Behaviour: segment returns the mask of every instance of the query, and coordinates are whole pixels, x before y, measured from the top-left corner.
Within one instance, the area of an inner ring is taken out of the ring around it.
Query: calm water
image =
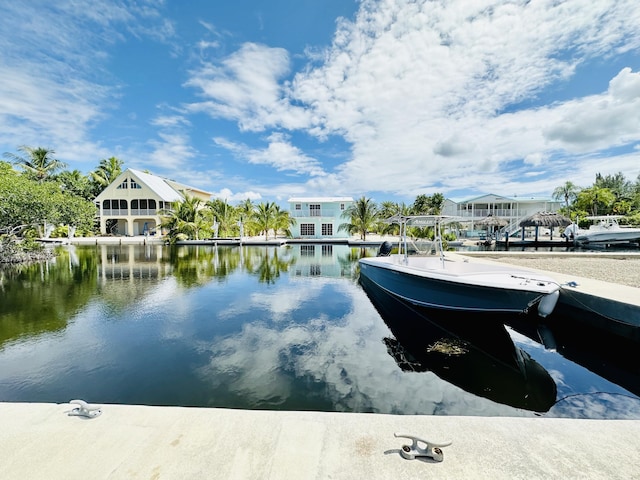
[[[640,418],[640,361],[637,344],[623,349],[577,327],[569,332],[537,327],[529,317],[457,317],[412,309],[358,279],[357,259],[363,254],[374,255],[375,250],[326,245],[297,245],[285,247],[217,247],[115,246],[59,247],[60,255],[49,263],[0,270],[0,401],[63,403],[78,397],[94,403],[111,403],[415,414],[516,416],[540,415],[587,418]],[[545,337],[549,349],[536,341]]]

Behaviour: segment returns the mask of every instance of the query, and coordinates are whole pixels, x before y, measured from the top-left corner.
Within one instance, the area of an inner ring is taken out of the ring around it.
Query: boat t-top
[[[441,215],[396,216],[387,219],[387,223],[399,223],[401,241],[397,253],[392,253],[391,245],[386,242],[382,244],[377,257],[366,257],[359,260],[361,274],[384,290],[407,302],[418,306],[456,311],[481,312],[525,312],[537,307],[538,314],[544,318],[553,311],[558,300],[560,287],[557,282],[544,274],[499,263],[474,260],[452,252],[445,252],[442,246],[441,225],[457,221],[457,217]],[[408,238],[407,231],[408,227],[428,227],[434,227],[434,239],[422,249]]]

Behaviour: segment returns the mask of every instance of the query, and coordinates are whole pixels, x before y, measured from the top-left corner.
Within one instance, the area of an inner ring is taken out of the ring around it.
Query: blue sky
[[[352,196],[411,203],[418,194],[443,193],[447,198],[464,199],[487,193],[549,198],[554,188],[569,181],[580,186],[591,186],[597,174],[622,173],[632,181],[640,174],[640,9],[637,0],[431,0],[288,0],[180,1],[0,0],[0,152],[16,153],[20,145],[49,147],[70,168],[89,173],[105,158],[116,156],[130,166],[205,189],[233,204],[245,199],[285,203],[290,196]]]

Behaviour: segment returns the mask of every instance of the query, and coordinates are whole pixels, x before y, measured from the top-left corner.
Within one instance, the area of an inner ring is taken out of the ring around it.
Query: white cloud
[[[179,169],[181,164],[196,155],[195,149],[191,146],[189,137],[185,134],[176,132],[172,133],[162,132],[158,132],[159,140],[152,140],[149,142],[153,149],[148,158],[148,162],[156,168],[160,168],[174,170]]]
[[[553,117],[553,123],[544,129],[544,135],[550,142],[558,142],[562,148],[571,151],[582,151],[595,150],[632,143],[640,140],[640,133],[638,129],[640,122],[640,73],[632,72],[630,68],[624,68],[610,81],[608,92],[601,94],[583,98],[565,103],[550,110]]]
[[[124,40],[127,35],[148,36],[165,42],[173,36],[172,24],[160,18],[153,3],[144,1],[131,5],[126,2],[97,2],[77,0],[64,0],[53,2],[35,0],[27,2],[1,2],[0,7],[0,31],[12,33],[0,36],[0,144],[17,147],[16,143],[31,145],[47,145],[54,148],[63,159],[81,162],[113,155],[113,150],[103,146],[100,140],[93,140],[93,128],[110,114],[121,87],[106,67],[108,48]]]
[[[236,202],[240,202],[244,200],[249,199],[253,201],[260,200],[262,197],[260,193],[252,191],[236,192],[234,193],[230,188],[224,188],[219,191],[213,193],[212,197],[215,199],[218,199],[229,202],[231,204],[235,204]]]
[[[313,177],[324,175],[320,162],[304,154],[301,150],[290,143],[285,135],[278,133],[274,133],[267,138],[268,144],[266,148],[262,149],[251,148],[245,145],[235,143],[220,137],[213,139],[217,145],[230,151],[237,157],[241,159],[246,159],[249,163],[259,165],[267,165],[271,166],[277,170],[309,175]]]
[[[353,158],[340,167],[337,177],[315,179],[307,184],[321,189],[324,180],[359,187],[364,191],[402,193],[477,188],[482,192],[492,185],[514,184],[514,192],[522,191],[522,171],[502,171],[504,164],[521,159],[537,171],[562,169],[562,178],[575,175],[575,162],[556,162],[557,156],[576,155],[581,166],[589,167],[582,154],[639,141],[636,74],[626,69],[613,79],[607,93],[517,111],[512,109],[524,100],[534,99],[547,87],[574,79],[578,66],[599,56],[616,55],[621,51],[636,49],[640,41],[636,25],[640,23],[640,9],[635,2],[492,2],[472,3],[460,1],[408,3],[400,0],[364,1],[355,22],[342,21],[322,66],[297,74],[292,83],[291,96],[311,108],[314,125],[308,130],[322,139],[331,134],[343,135],[352,145]],[[525,188],[549,194],[550,185],[528,184]],[[500,172],[499,183],[491,179]]]
[[[290,65],[289,56],[286,50],[279,48],[273,48],[253,43],[245,43],[240,49],[217,64],[204,61],[201,66],[192,72],[192,76],[184,85],[196,88],[205,101],[192,104],[188,108],[194,112],[204,112],[215,118],[223,118],[237,121],[242,130],[261,131],[278,123],[287,128],[301,128],[307,123],[305,110],[290,105],[285,97],[285,89],[279,82],[290,73]]]

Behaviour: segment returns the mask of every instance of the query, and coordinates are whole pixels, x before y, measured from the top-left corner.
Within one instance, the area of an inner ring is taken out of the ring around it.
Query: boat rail
[[[442,243],[441,225],[444,224],[459,221],[459,217],[446,215],[395,215],[385,220],[386,223],[393,224],[398,224],[400,227],[400,240],[398,253],[404,255],[405,263],[409,254],[416,255],[432,255],[439,254],[442,262],[444,265],[444,249]],[[407,234],[408,227],[434,227],[434,236],[433,240],[427,241],[421,239],[417,242]],[[426,248],[419,248],[419,242],[423,242]]]

